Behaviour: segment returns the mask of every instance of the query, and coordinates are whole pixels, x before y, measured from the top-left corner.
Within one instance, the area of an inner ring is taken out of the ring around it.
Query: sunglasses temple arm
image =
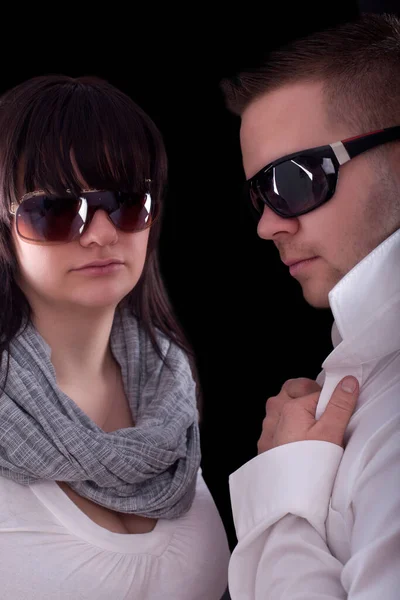
[[[342,142],[350,157],[353,158],[358,155],[379,145],[400,139],[400,126],[397,126],[385,129],[368,135],[369,136],[363,136]]]

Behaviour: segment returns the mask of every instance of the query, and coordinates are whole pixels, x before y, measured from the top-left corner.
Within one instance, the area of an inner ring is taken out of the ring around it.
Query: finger
[[[321,390],[321,386],[315,381],[311,379],[307,378],[297,378],[288,380],[282,385],[282,390],[292,398],[297,398],[308,395]]]
[[[257,453],[260,454],[269,450],[272,446],[273,435],[272,433],[268,435],[264,434],[260,437],[257,443]]]
[[[291,398],[285,394],[281,393],[277,396],[273,396],[267,399],[265,407],[267,416],[276,416],[278,417],[281,411],[283,403]]]
[[[296,404],[297,406],[308,413],[315,419],[316,410],[320,396],[320,391],[317,391],[300,398],[294,399],[292,401],[294,406]]]
[[[328,441],[342,445],[344,433],[352,415],[358,399],[359,393],[359,383],[355,377],[344,377],[336,387],[329,401],[327,406],[316,427],[324,430],[324,434],[329,437]]]
[[[274,431],[275,431],[277,420],[276,422],[269,418],[265,417],[262,424],[262,429],[260,437],[257,443],[258,454],[264,452],[271,447],[272,440]]]
[[[269,405],[269,401],[267,401],[266,415],[263,421],[262,426],[262,431],[265,432],[267,431],[272,432],[274,431],[279,420],[281,412],[281,410],[273,407]]]

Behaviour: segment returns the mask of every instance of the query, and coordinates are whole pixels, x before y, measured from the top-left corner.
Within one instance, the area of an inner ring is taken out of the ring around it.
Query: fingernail
[[[355,378],[351,377],[346,377],[342,382],[341,386],[344,391],[348,393],[353,393],[355,390],[357,386],[357,381]]]

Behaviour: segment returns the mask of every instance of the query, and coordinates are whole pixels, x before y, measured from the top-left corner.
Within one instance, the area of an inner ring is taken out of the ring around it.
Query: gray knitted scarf
[[[7,355],[3,358],[0,385],[0,475],[27,486],[41,480],[65,481],[80,495],[112,510],[156,518],[173,519],[185,513],[190,507],[194,498],[196,477],[200,462],[200,446],[194,383],[186,354],[168,338],[158,331],[158,340],[168,366],[156,354],[149,339],[128,308],[116,312],[111,334],[111,350],[121,369],[125,391],[135,420],[135,426],[107,433],[94,423],[57,385],[55,371],[50,359],[51,349],[31,323],[11,341],[9,354],[10,368],[5,391],[1,396]]]

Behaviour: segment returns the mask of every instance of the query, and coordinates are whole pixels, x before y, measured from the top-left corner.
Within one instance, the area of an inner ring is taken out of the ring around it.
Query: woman
[[[1,598],[16,600],[112,599],[219,600],[226,587],[229,549],[220,517],[199,470],[200,454],[195,385],[189,349],[173,316],[158,270],[157,255],[162,197],[166,181],[166,158],[161,136],[152,121],[126,95],[100,79],[51,76],[31,79],[6,93],[0,100],[0,337],[1,368],[0,387],[0,566]]]

